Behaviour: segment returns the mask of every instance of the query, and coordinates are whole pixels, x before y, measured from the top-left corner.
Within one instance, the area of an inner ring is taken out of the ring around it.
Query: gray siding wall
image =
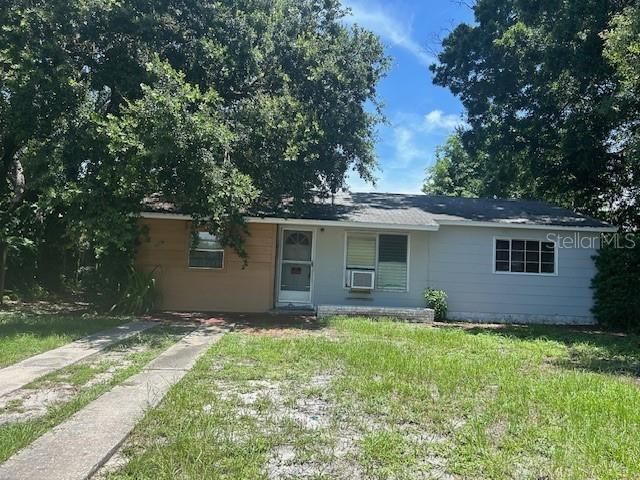
[[[441,226],[438,232],[396,231],[387,233],[406,233],[409,237],[409,288],[407,292],[375,291],[370,294],[356,294],[343,287],[345,244],[345,234],[358,229],[331,227],[317,228],[315,238],[316,243],[312,302],[316,305],[344,305],[406,307],[424,307],[423,291],[429,286],[447,291],[451,318],[481,321],[500,321],[558,323],[591,323],[592,295],[590,281],[595,272],[592,256],[596,253],[595,248],[558,248],[558,275],[552,276],[493,273],[494,237],[546,240],[549,233],[564,237],[573,237],[574,233],[537,230],[498,228]],[[597,235],[581,234],[582,238],[597,238]],[[295,228],[292,224],[286,228]]]
[[[316,234],[315,266],[312,302],[315,304],[403,307],[425,307],[423,294],[427,281],[427,274],[428,250],[427,246],[428,232],[377,231],[381,233],[407,234],[409,239],[408,292],[386,291],[375,291],[370,294],[363,294],[353,293],[344,287],[344,264],[346,232],[359,232],[371,233],[371,230],[363,230],[332,227],[325,227],[323,232],[318,227]]]
[[[597,235],[579,234],[588,248],[560,248],[565,241],[558,242],[557,257],[557,276],[514,274],[493,274],[493,259],[494,237],[547,240],[549,234],[555,235],[555,239],[574,236],[574,232],[560,232],[518,229],[443,226],[431,235],[429,246],[428,282],[432,287],[444,290],[448,293],[450,318],[490,321],[492,317],[500,321],[526,321],[560,323],[592,323],[592,293],[589,282],[596,271],[592,257],[597,251],[589,246],[597,243]]]

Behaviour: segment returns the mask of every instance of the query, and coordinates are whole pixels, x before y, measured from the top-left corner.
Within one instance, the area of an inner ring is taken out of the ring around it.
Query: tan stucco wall
[[[191,311],[247,312],[264,312],[273,308],[277,226],[270,224],[250,224],[246,247],[249,257],[247,266],[243,269],[242,260],[229,248],[225,249],[224,258],[224,268],[220,270],[196,269],[188,268],[188,248],[190,237],[190,222],[182,220],[154,219],[144,219],[140,222],[148,227],[148,238],[142,240],[137,256],[137,265],[149,270],[157,267],[155,274],[161,293],[161,309]]]

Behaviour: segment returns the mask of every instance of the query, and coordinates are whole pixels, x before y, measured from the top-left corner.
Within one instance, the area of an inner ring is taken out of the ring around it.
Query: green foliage
[[[447,139],[444,145],[438,146],[435,153],[436,161],[427,171],[427,179],[422,189],[424,193],[432,195],[444,195],[466,197],[477,197],[481,189],[480,182],[474,176],[478,165],[465,150],[461,139],[462,131],[458,131]]]
[[[616,107],[619,111],[622,119],[618,128],[612,135],[613,143],[619,145],[624,156],[624,163],[627,169],[626,174],[631,179],[635,187],[628,196],[636,199],[640,174],[640,128],[638,122],[640,115],[640,3],[636,2],[635,6],[630,6],[614,17],[610,25],[610,29],[602,34],[605,41],[604,56],[614,68],[616,73],[616,78],[620,83],[620,88],[616,98]],[[627,207],[627,217],[631,219],[628,223],[632,226],[640,226],[640,212],[637,201],[630,203]]]
[[[24,277],[57,290],[76,280],[103,305],[109,305],[132,264],[138,232],[135,220],[144,198],[158,193],[195,218],[195,226],[209,229],[246,259],[242,213],[256,201],[268,209],[291,197],[296,208],[315,193],[335,192],[345,185],[346,173],[353,168],[368,180],[372,178],[375,127],[382,118],[376,87],[389,65],[381,43],[374,34],[342,22],[345,12],[337,0],[282,0],[261,3],[253,0],[207,1],[142,0],[134,2],[17,0],[0,9],[0,180],[0,248],[9,237],[28,238],[36,244],[33,262],[10,258],[9,284],[18,285]],[[60,263],[81,267],[79,273],[60,267]],[[52,266],[50,258],[64,259]],[[30,272],[19,270],[29,262]]]
[[[446,320],[447,310],[448,310],[447,299],[447,294],[443,291],[430,288],[424,291],[424,297],[427,304],[427,308],[433,309],[435,312],[435,321],[441,321]]]
[[[584,212],[603,216],[621,224],[639,225],[638,213],[640,165],[630,154],[630,137],[622,134],[630,129],[637,131],[638,104],[633,105],[623,96],[624,87],[610,61],[613,56],[625,62],[634,58],[628,46],[638,33],[620,34],[623,40],[616,42],[614,33],[607,34],[611,43],[622,47],[624,55],[606,55],[602,32],[612,27],[616,32],[630,21],[622,21],[617,15],[627,15],[625,8],[631,1],[607,2],[592,0],[577,2],[502,0],[481,0],[474,4],[475,23],[458,25],[444,40],[438,64],[432,66],[435,84],[447,87],[461,99],[466,109],[469,128],[462,135],[463,148],[478,165],[458,178],[456,187],[463,188],[471,181],[479,182],[479,196],[540,198]]]
[[[636,4],[628,7],[614,17],[610,23],[610,28],[604,32],[603,37],[605,40],[605,48],[604,53],[606,58],[616,69],[619,76],[623,81],[627,91],[640,89],[640,4]]]
[[[155,271],[147,271],[137,268],[131,268],[125,284],[121,290],[117,303],[112,307],[112,311],[128,314],[140,314],[150,312],[154,307],[159,299],[159,293],[154,275]]]
[[[640,330],[640,235],[630,236],[617,249],[615,245],[602,247],[595,258],[597,273],[592,281],[592,287],[594,291],[594,305],[593,312],[600,323],[610,327],[628,330]]]

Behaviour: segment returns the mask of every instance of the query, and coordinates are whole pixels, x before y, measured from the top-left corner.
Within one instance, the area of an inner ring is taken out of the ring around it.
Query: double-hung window
[[[495,273],[517,273],[540,274],[552,275],[556,273],[556,254],[555,243],[535,240],[505,239],[495,239]]]
[[[405,291],[407,287],[408,235],[382,234],[348,233],[346,244],[346,259],[345,286],[350,288],[351,271],[371,271],[375,273],[375,285],[377,290],[388,290]]]
[[[216,237],[207,232],[197,232],[197,240],[192,239],[190,247],[189,258],[189,267],[193,268],[222,269],[224,264],[224,249]]]

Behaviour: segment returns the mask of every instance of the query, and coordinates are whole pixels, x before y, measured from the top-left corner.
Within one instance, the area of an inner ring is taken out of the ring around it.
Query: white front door
[[[284,229],[282,233],[280,258],[278,304],[311,304],[311,290],[313,263],[313,230]]]

